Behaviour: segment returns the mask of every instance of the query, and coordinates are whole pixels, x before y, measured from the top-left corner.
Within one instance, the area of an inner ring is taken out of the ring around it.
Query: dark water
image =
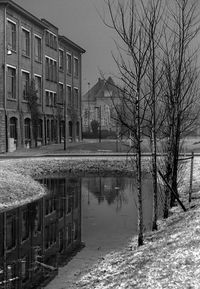
[[[81,201],[81,214],[81,225],[82,239],[85,243],[86,247],[92,250],[103,250],[108,251],[112,249],[116,249],[127,243],[128,240],[137,233],[137,187],[135,178],[123,177],[101,177],[97,176],[79,177],[69,176],[59,178],[55,177],[42,179],[41,181],[47,185],[51,183],[51,191],[53,186],[53,190],[56,195],[60,195],[60,190],[64,189],[63,193],[67,196],[65,198],[71,197],[74,198],[73,194],[82,196],[76,200]],[[152,211],[153,193],[152,182],[150,178],[145,178],[142,185],[143,197],[143,208],[144,230],[150,230],[152,219]],[[161,203],[161,196],[158,203]],[[73,208],[73,202],[71,204]],[[60,211],[63,206],[61,206]]]
[[[81,184],[82,194],[82,238],[85,242],[87,246],[97,248],[106,249],[111,247],[116,248],[135,234],[137,233],[137,189],[136,180],[125,177],[118,178],[112,177],[90,177],[86,178],[82,178]],[[143,201],[144,223],[144,229],[149,230],[151,226],[152,214],[152,192],[153,192],[151,179],[145,179],[143,182]]]

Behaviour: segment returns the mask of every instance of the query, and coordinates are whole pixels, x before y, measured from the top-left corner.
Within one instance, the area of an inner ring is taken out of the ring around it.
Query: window
[[[64,103],[64,88],[63,83],[59,83],[59,103],[62,104]]]
[[[63,229],[60,229],[59,232],[59,252],[61,253],[63,251],[64,247],[64,233]]]
[[[28,212],[26,208],[24,211],[23,209],[22,216],[22,235],[21,235],[22,237],[22,241],[26,240],[28,238],[29,234],[28,218]]]
[[[40,37],[35,35],[35,61],[41,62],[42,60],[42,41]]]
[[[79,65],[78,58],[75,57],[74,60],[74,76],[77,77],[79,76]]]
[[[74,88],[74,105],[77,109],[79,107],[79,103],[78,94],[78,89],[76,88]]]
[[[37,98],[38,103],[41,103],[42,97],[42,80],[41,76],[35,75],[35,88],[37,92],[37,97],[38,99]]]
[[[7,20],[7,28],[6,26],[7,32],[7,48],[13,49],[11,50],[16,51],[16,23],[8,19]]]
[[[79,137],[79,122],[77,122],[76,125],[76,136]]]
[[[8,98],[15,99],[16,99],[16,68],[10,67],[8,65],[7,76],[7,94]]]
[[[71,54],[67,53],[67,73],[70,74],[71,74],[72,70],[72,58]]]
[[[13,116],[10,120],[10,138],[14,138],[16,141],[17,137],[17,119],[14,117]]]
[[[77,240],[78,236],[78,223],[79,222],[75,221],[73,223],[73,240]]]
[[[72,231],[71,224],[68,224],[67,227],[66,234],[67,242],[67,246],[69,246],[71,244],[72,240]]]
[[[34,235],[38,235],[36,234],[41,231],[41,205],[38,203],[36,203],[35,205],[35,209],[36,215],[35,213],[34,228]]]
[[[30,57],[30,32],[27,30],[23,28],[22,29],[22,55],[29,57]]]
[[[76,187],[75,186],[74,197],[74,209],[77,209],[79,204],[79,195],[80,189],[78,185],[78,183]],[[79,123],[77,121],[77,127],[79,127]]]
[[[45,42],[46,46],[47,46],[55,50],[57,50],[57,36],[49,31],[46,31],[45,40]]]
[[[52,194],[49,198],[46,198],[45,203],[45,214],[48,215],[52,213],[56,210],[56,200],[54,196],[53,198]]]
[[[57,96],[56,92],[54,92],[46,90],[46,106],[51,106],[52,108],[52,106],[56,107],[57,103]]]
[[[29,258],[28,256],[24,256],[26,257],[22,258],[21,263],[21,268],[22,282],[26,282],[29,278]]]
[[[52,59],[48,57],[46,57],[45,65],[46,79],[47,80],[53,82],[57,82],[57,64],[56,60]]]
[[[60,49],[59,50],[59,68],[62,72],[63,70],[64,66],[63,68],[64,62],[64,51]]]
[[[24,122],[24,127],[25,135],[25,139],[29,139],[27,140],[31,139],[31,135],[30,124],[30,119],[28,118],[26,118]]]
[[[70,214],[72,211],[72,204],[73,202],[72,195],[68,193],[66,197],[66,204],[67,210],[67,214]]]
[[[9,250],[15,247],[16,243],[16,222],[15,220],[16,216],[14,215],[8,215],[6,219],[6,246],[7,250]]]
[[[38,123],[38,131],[37,135],[38,139],[42,139],[43,135],[43,121],[40,119]]]
[[[62,194],[59,199],[59,210],[58,214],[59,218],[62,218],[64,215],[64,201],[63,203],[64,199],[64,197]]]
[[[29,84],[29,72],[22,71],[22,83],[23,99],[26,100],[27,100],[28,96]]]
[[[45,227],[45,248],[47,249],[56,243],[56,238],[57,228],[56,223],[51,223]]]
[[[72,99],[71,86],[67,86],[67,93],[68,101],[68,105],[71,106],[72,104]]]

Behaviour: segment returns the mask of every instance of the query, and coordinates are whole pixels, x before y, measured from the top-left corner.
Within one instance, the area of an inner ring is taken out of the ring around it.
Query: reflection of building
[[[119,101],[118,90],[117,90],[113,81],[111,77],[106,80],[99,78],[97,83],[90,89],[89,89],[87,93],[82,96],[82,110],[83,132],[91,131],[91,124],[92,120],[97,120],[99,123],[101,120],[101,129],[103,130],[112,131],[116,132],[116,128],[115,111],[115,106]],[[100,111],[101,108],[101,113]]]
[[[45,274],[52,272],[57,272],[57,264],[68,257],[72,251],[80,246],[81,242],[81,188],[79,179],[69,178],[71,179],[62,178],[57,179],[45,179],[40,181],[48,187],[50,193],[44,197],[33,202],[11,210],[5,210],[0,213],[0,288],[5,288],[4,284],[8,284],[6,288],[32,288],[42,280]]]
[[[58,28],[46,20],[40,20],[17,4],[10,0],[0,1],[1,32],[0,43],[1,47],[0,70],[0,152],[10,151],[23,146],[29,147],[35,144],[33,139],[35,134],[37,134],[37,145],[52,143],[62,141],[66,132],[66,139],[74,141],[80,139],[81,133],[81,55],[86,51],[64,36],[60,36]],[[29,84],[34,80],[37,93],[37,104],[40,112],[40,116],[36,125],[31,117],[30,109],[28,100]]]

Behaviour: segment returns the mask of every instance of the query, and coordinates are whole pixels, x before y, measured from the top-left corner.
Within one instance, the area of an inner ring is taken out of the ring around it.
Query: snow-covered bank
[[[154,288],[191,288],[200,289],[200,209],[198,197],[200,197],[199,191],[200,179],[200,158],[196,158],[194,164],[193,186],[195,198],[192,202],[191,206],[195,206],[184,214],[179,207],[173,208],[174,214],[168,220],[159,222],[159,231],[154,233],[149,233],[145,240],[145,245],[137,249],[136,238],[125,248],[121,251],[108,254],[103,261],[100,261],[69,288],[94,288],[98,289],[103,288],[141,288],[139,289]],[[182,193],[186,192],[184,196],[185,203],[188,198],[187,193],[190,166],[187,164],[184,171],[184,177],[181,186]]]
[[[200,211],[198,203],[198,199],[192,201],[192,204],[196,204],[196,207],[183,214],[178,206],[174,210],[175,213],[165,222],[160,222],[159,228],[158,232],[149,234],[145,241],[145,245],[138,249],[134,238],[129,245],[121,251],[111,253],[105,256],[103,260],[97,262],[92,269],[87,267],[86,271],[83,265],[83,270],[78,276],[75,271],[71,279],[71,284],[67,283],[68,277],[66,274],[60,274],[56,277],[55,282],[60,285],[60,288],[83,288],[87,289],[100,288],[182,288],[199,288],[200,280]],[[76,160],[65,158],[9,160],[0,162],[1,169],[19,173],[33,177],[38,177],[54,173],[64,173],[68,171],[73,173],[77,172],[82,173],[87,172],[105,174],[109,172],[113,172],[121,174],[133,174],[133,165],[130,161],[112,160],[107,157],[101,160],[80,159]],[[200,181],[200,158],[196,158],[194,162],[194,188],[196,191],[195,196],[198,197],[198,193]],[[190,168],[189,163],[185,166],[183,182],[181,185],[181,192],[187,191]],[[148,161],[145,161],[144,167],[148,172]],[[49,285],[47,288],[56,288]],[[186,198],[183,199],[186,203]]]

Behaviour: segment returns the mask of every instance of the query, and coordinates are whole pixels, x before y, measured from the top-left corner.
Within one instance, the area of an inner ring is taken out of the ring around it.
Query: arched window
[[[73,122],[69,121],[69,137],[72,141],[72,123]]]
[[[76,125],[76,137],[79,137],[79,122],[77,122]]]
[[[47,138],[50,139],[50,122],[51,121],[47,120]]]
[[[40,139],[42,139],[43,135],[43,121],[40,119],[39,118],[38,125],[38,132],[37,137]]]
[[[13,117],[11,118],[10,119],[10,138],[15,138],[13,139],[17,140],[17,118]]]
[[[25,139],[29,139],[30,141],[31,137],[31,132],[30,123],[30,119],[28,118],[27,117],[24,121],[24,127],[25,135]]]

